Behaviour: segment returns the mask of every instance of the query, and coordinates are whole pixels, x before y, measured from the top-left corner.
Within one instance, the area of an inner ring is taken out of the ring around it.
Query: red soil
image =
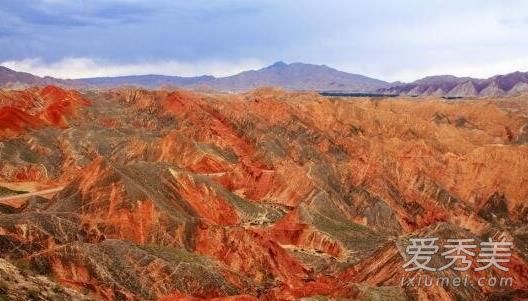
[[[37,118],[26,113],[16,108],[12,107],[2,107],[0,110],[0,136],[18,134],[22,132],[27,129],[33,128],[37,128],[43,125],[43,122]]]
[[[78,111],[81,107],[90,105],[90,102],[82,97],[78,92],[66,90],[55,86],[47,86],[40,89],[33,88],[22,91],[1,91],[0,96],[0,112],[0,135],[17,135],[22,133],[29,128],[36,128],[47,124],[56,127],[68,127],[68,120],[76,116]]]

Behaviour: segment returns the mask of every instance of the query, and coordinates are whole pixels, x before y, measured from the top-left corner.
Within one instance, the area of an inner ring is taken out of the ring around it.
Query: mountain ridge
[[[149,88],[155,87],[163,84],[184,87],[198,87],[202,86],[224,91],[242,91],[267,86],[276,86],[291,90],[337,90],[363,92],[390,86],[388,82],[357,74],[344,72],[324,65],[307,64],[298,62],[289,64],[279,61],[257,70],[246,70],[231,76],[217,77],[206,75],[191,77],[156,75],[143,75],[112,77],[86,78],[78,80],[90,85],[91,84],[102,86],[127,85],[137,85]]]
[[[218,77],[207,75],[188,77],[150,74],[144,75],[134,75],[111,77],[105,77],[83,78],[66,80],[50,77],[41,77],[19,72],[3,67],[0,74],[0,86],[40,85],[53,84],[76,88],[109,88],[127,85],[148,88],[157,88],[163,86],[176,86],[186,88],[197,88],[204,87],[224,91],[245,91],[266,86],[275,86],[290,90],[316,90],[320,91],[333,90],[360,92],[372,92],[378,89],[390,86],[390,83],[358,74],[348,73],[323,65],[306,64],[297,62],[289,64],[279,61],[271,65],[257,70],[247,70],[230,76]]]
[[[37,86],[56,85],[68,87],[72,87],[79,88],[84,86],[83,82],[73,79],[61,79],[49,76],[40,77],[27,72],[21,72],[13,70],[4,66],[0,66],[0,87],[5,88],[26,88],[30,86]]]
[[[410,96],[429,96],[450,98],[469,97],[484,97],[513,96],[528,92],[528,72],[515,71],[511,73],[496,75],[485,79],[469,77],[459,77],[451,75],[438,75],[428,76],[409,83],[395,82],[391,83],[363,75],[345,72],[325,65],[308,64],[299,62],[289,63],[278,61],[270,65],[256,70],[246,70],[230,76],[218,77],[207,75],[195,76],[191,77],[153,74],[69,79],[61,79],[48,76],[41,77],[25,72],[18,72],[0,65],[0,86],[6,88],[25,88],[29,86],[57,85],[62,87],[82,89],[99,88],[113,88],[121,86],[133,86],[150,89],[155,89],[163,87],[175,87],[191,89],[208,89],[220,91],[235,92],[247,91],[261,87],[272,86],[294,91],[303,91],[367,93]]]
[[[413,96],[437,96],[449,98],[468,97],[484,97],[513,96],[528,92],[528,72],[515,71],[507,74],[497,75],[484,79],[468,77],[460,77],[449,75],[428,76],[410,83],[405,83],[387,88],[380,88],[377,93]]]

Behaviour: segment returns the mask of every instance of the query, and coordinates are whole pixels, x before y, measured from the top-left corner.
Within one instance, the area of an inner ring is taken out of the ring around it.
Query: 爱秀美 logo
[[[402,266],[406,272],[422,271],[431,272],[441,272],[449,269],[463,273],[463,276],[452,277],[431,275],[431,273],[404,277],[401,278],[401,286],[431,286],[434,284],[442,286],[459,286],[463,285],[494,286],[511,286],[513,281],[512,277],[497,277],[489,275],[483,276],[470,277],[468,271],[480,272],[489,269],[496,269],[503,272],[510,271],[507,265],[510,261],[513,242],[504,240],[495,241],[491,238],[480,242],[478,246],[474,238],[464,238],[448,239],[441,245],[439,245],[440,240],[436,237],[430,238],[411,238],[405,250],[407,256],[410,257]],[[433,257],[440,258],[433,264]]]

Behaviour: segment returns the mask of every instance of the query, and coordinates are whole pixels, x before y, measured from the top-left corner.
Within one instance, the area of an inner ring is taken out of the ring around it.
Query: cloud
[[[148,6],[141,2],[120,0],[103,1],[97,0],[86,1],[74,0],[38,0],[32,1],[31,5],[27,5],[17,0],[7,0],[2,3],[2,9],[9,14],[12,18],[16,18],[18,22],[27,26],[57,26],[66,27],[107,25],[113,23],[122,23],[135,22],[141,20],[150,15],[156,10],[154,6]]]
[[[257,69],[263,67],[264,63],[255,59],[246,59],[234,61],[210,61],[182,62],[174,60],[169,60],[121,64],[117,64],[103,60],[88,58],[77,57],[75,58],[65,58],[61,60],[53,62],[46,62],[39,58],[5,61],[0,63],[1,65],[17,71],[27,72],[41,76],[51,76],[59,78],[78,78],[112,76],[137,75],[152,74],[186,76],[213,75],[218,77],[232,75],[250,69]]]
[[[528,69],[523,59],[528,48],[528,40],[522,38],[528,29],[528,1],[483,1],[477,0],[457,1],[431,1],[407,0],[404,5],[397,1],[383,0],[361,1],[328,0],[324,6],[313,0],[286,1],[208,0],[34,0],[29,4],[19,0],[2,0],[0,12],[0,61],[15,61],[24,67],[69,77],[77,75],[108,75],[145,72],[178,74],[227,73],[221,70],[241,70],[230,66],[250,66],[281,60],[330,65],[338,69],[388,80],[414,80],[418,77],[439,72],[484,77],[495,71],[508,72],[518,69]],[[73,58],[78,68],[60,65],[64,58]],[[248,64],[246,58],[253,58],[256,64]],[[41,60],[23,60],[27,58],[41,58]],[[172,68],[165,70],[166,61]],[[510,66],[511,70],[505,70],[504,66]],[[101,74],[104,70],[113,74]]]

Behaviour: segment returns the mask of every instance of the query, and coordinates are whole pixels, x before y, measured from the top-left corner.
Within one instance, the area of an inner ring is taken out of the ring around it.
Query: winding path
[[[53,193],[58,192],[64,189],[65,186],[61,186],[59,187],[53,188],[37,191],[20,194],[13,195],[9,196],[0,197],[0,203],[13,204],[12,201],[23,199],[33,196],[40,195],[44,195]]]

